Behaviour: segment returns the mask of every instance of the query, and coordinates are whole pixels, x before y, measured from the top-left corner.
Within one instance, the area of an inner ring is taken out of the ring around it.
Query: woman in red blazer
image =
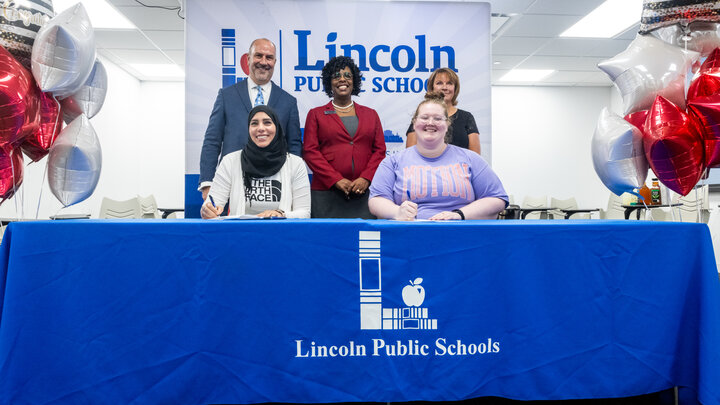
[[[323,88],[332,100],[326,105],[314,108],[308,112],[304,132],[303,157],[312,171],[311,194],[311,216],[315,218],[375,218],[369,211],[367,203],[369,187],[377,167],[384,158],[386,153],[383,131],[378,114],[373,109],[356,104],[350,96],[359,94],[361,86],[361,73],[352,59],[344,56],[338,56],[329,60],[322,70]]]

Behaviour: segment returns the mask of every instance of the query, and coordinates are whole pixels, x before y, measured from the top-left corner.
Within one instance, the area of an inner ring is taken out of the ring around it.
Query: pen
[[[409,189],[406,189],[407,199],[410,200],[411,200],[411,195]]]
[[[216,208],[216,207],[213,197],[210,195],[208,196],[211,203],[214,208]]]

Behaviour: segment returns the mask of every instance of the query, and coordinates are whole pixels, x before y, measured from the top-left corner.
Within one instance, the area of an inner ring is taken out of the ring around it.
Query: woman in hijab
[[[249,141],[244,149],[225,155],[217,169],[207,199],[201,207],[201,217],[205,219],[214,218],[221,214],[229,199],[229,215],[242,215],[246,214],[264,217],[310,218],[310,190],[309,181],[304,161],[299,157],[289,154],[283,131],[273,110],[265,105],[258,105],[249,112]]]

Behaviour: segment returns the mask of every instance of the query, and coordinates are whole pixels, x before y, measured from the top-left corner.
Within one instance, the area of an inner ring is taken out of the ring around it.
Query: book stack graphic
[[[437,319],[430,319],[428,315],[428,309],[419,307],[424,299],[424,289],[420,285],[423,279],[419,278],[403,289],[403,300],[410,306],[406,308],[382,308],[381,233],[377,231],[359,231],[359,268],[360,290],[360,318],[361,330],[400,329],[437,329]]]
[[[383,308],[383,329],[437,329],[437,319],[428,319],[428,308]]]
[[[223,87],[235,84],[237,80],[236,71],[236,35],[234,29],[221,29],[222,53],[222,81]]]

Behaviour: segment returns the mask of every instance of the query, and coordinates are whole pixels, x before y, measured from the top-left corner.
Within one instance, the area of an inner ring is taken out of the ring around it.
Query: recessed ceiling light
[[[81,2],[86,9],[92,25],[94,29],[137,29],[136,26],[114,7],[104,0],[86,0]],[[77,4],[79,0],[53,0],[53,7],[56,14],[57,14]]]
[[[128,65],[144,77],[151,78],[184,78],[185,75],[182,69],[176,64],[130,64]]]
[[[500,78],[499,81],[506,82],[536,82],[542,80],[554,72],[556,70],[546,69],[514,69],[509,72]]]
[[[639,22],[642,14],[642,10],[643,0],[607,0],[559,36],[564,37],[611,38],[621,33],[633,25]]]

